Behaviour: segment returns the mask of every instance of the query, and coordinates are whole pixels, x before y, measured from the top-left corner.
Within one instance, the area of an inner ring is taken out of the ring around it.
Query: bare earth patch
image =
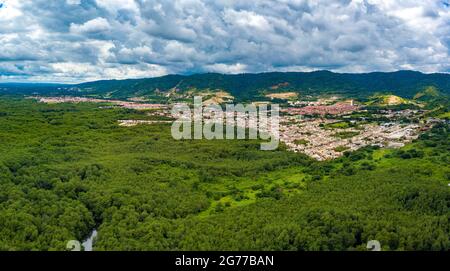
[[[393,95],[388,95],[390,96],[387,96],[385,101],[387,105],[398,105],[403,103],[404,101],[403,99],[397,96]]]
[[[214,96],[211,98],[205,101],[204,100],[204,105],[217,104],[221,104],[234,99],[234,97],[229,93],[224,91],[221,91],[213,93]],[[206,93],[209,94],[211,93]]]
[[[273,99],[286,99],[297,98],[298,96],[298,94],[294,92],[286,92],[282,93],[277,93],[267,94],[266,97]]]

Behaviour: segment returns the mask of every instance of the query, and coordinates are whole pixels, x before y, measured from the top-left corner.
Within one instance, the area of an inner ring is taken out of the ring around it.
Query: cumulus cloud
[[[220,73],[235,74],[237,74],[242,73],[246,71],[247,67],[245,64],[238,63],[234,64],[228,64],[216,63],[218,64],[209,65],[205,66],[208,71]]]
[[[161,66],[147,64],[133,65],[123,65],[119,66],[111,65],[101,66],[103,67],[93,66],[89,63],[80,63],[67,62],[63,63],[55,63],[51,64],[52,74],[63,81],[69,81],[73,79],[95,80],[99,77],[104,78],[111,78],[120,79],[135,78],[150,77],[161,76],[168,73],[167,72],[164,67],[159,67]]]
[[[111,27],[108,21],[104,18],[97,18],[88,21],[81,25],[72,23],[70,26],[70,32],[81,34],[97,33],[106,31],[110,30]]]
[[[0,77],[2,81],[28,80],[32,81],[77,82],[100,79],[150,77],[173,73],[221,72],[226,73],[277,71],[307,71],[325,69],[342,72],[392,71],[402,69],[412,69],[427,72],[450,72],[450,8],[447,1],[425,0],[317,0],[260,0],[256,1],[238,0],[71,0],[59,1],[37,0],[3,0],[0,10]]]

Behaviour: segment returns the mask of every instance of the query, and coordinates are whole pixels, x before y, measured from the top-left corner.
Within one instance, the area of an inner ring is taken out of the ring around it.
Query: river
[[[94,229],[91,234],[82,244],[83,248],[84,246],[84,251],[93,251],[93,244],[95,241],[96,236],[97,238],[97,231],[98,230]]]

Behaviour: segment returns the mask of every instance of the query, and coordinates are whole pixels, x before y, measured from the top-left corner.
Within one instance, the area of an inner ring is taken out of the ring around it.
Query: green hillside
[[[427,74],[411,71],[401,71],[389,73],[343,74],[326,71],[317,71],[308,73],[298,72],[283,73],[279,72],[255,74],[245,74],[229,75],[212,73],[191,75],[187,76],[181,75],[169,75],[161,77],[142,79],[114,80],[107,80],[85,83],[77,85],[55,85],[17,84],[0,84],[0,93],[14,93],[29,94],[33,93],[57,95],[82,95],[120,98],[139,97],[143,96],[156,100],[166,100],[168,93],[185,93],[193,90],[198,91],[226,91],[239,100],[268,100],[267,93],[295,92],[301,95],[339,94],[344,96],[359,97],[369,97],[376,93],[387,93],[402,97],[411,99],[415,97],[419,99],[424,96],[416,96],[417,93],[427,89],[425,97],[437,92],[446,95],[450,95],[450,74]]]
[[[427,101],[431,100],[438,99],[444,95],[438,91],[440,90],[433,86],[429,86],[424,90],[420,92],[418,92],[414,97],[413,96],[414,100]]]
[[[155,78],[130,80],[118,80],[91,82],[75,86],[83,93],[106,95],[119,98],[144,95],[151,96],[157,93],[173,90],[184,92],[192,89],[203,90],[224,90],[241,100],[264,99],[263,91],[278,92],[294,91],[303,95],[336,94],[357,97],[364,97],[379,92],[388,92],[406,98],[413,98],[416,93],[427,87],[431,86],[443,93],[450,94],[450,74],[426,74],[410,71],[402,71],[390,73],[344,74],[333,73],[328,71],[318,71],[307,73],[296,72],[288,73],[272,73],[231,75],[217,74],[198,74],[189,76],[173,75]]]
[[[370,97],[369,101],[366,103],[367,105],[386,106],[393,106],[407,104],[411,104],[413,101],[394,95],[375,95],[371,97]]]

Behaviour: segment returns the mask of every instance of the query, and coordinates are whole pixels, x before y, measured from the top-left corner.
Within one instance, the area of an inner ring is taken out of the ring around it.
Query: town
[[[420,109],[404,109],[400,110],[382,109],[369,113],[362,104],[358,104],[353,100],[340,100],[335,97],[312,101],[302,101],[290,102],[281,108],[278,133],[279,139],[290,151],[303,153],[319,161],[333,159],[342,156],[345,152],[354,151],[367,146],[378,146],[384,148],[399,148],[416,139],[421,133],[430,129],[433,125],[441,120],[425,117],[427,111]],[[170,105],[151,103],[145,103],[141,101],[126,101],[99,99],[80,97],[31,97],[43,103],[80,103],[84,102],[97,103],[107,103],[115,107],[120,107],[137,110],[145,110],[150,120],[118,120],[119,126],[130,127],[142,124],[172,123],[173,119],[171,109],[175,104]],[[257,129],[257,123],[251,123],[248,114],[240,118],[235,114],[237,127],[253,129]],[[205,122],[210,122],[213,117],[210,113],[204,113],[202,117]],[[268,127],[258,127],[265,132],[274,133]],[[100,108],[110,108],[111,106],[103,106]],[[204,106],[210,105],[207,102]]]

